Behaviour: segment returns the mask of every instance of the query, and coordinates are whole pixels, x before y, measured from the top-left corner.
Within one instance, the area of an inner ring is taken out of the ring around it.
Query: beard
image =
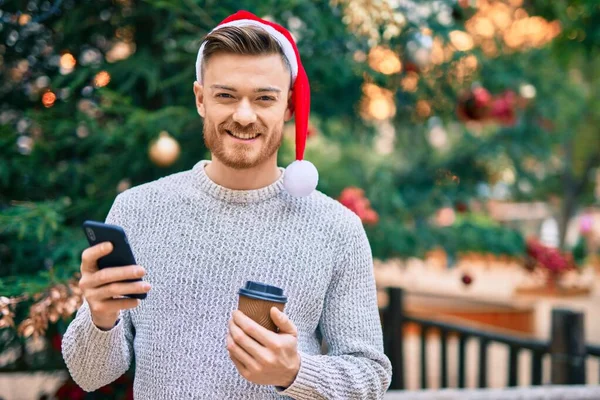
[[[203,125],[203,135],[205,144],[213,156],[225,165],[234,169],[247,169],[255,167],[263,163],[272,157],[278,150],[281,145],[283,138],[283,123],[274,128],[272,132],[268,132],[267,127],[260,123],[254,123],[246,126],[242,126],[230,118],[216,127],[206,118]],[[251,143],[244,143],[240,142],[232,143],[227,139],[228,131],[239,134],[253,134],[260,133],[260,136]]]

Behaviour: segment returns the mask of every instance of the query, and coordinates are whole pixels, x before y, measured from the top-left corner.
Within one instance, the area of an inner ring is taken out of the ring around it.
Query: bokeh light
[[[96,75],[94,79],[94,85],[97,87],[103,87],[109,84],[111,78],[110,74],[106,71],[102,71],[97,74]]]
[[[369,62],[369,66],[374,70],[387,75],[398,73],[402,70],[402,64],[399,58],[396,53],[389,49],[381,46],[376,46],[370,50],[368,58]]]
[[[363,85],[363,98],[361,102],[361,116],[367,120],[385,120],[393,117],[396,113],[396,107],[393,98],[393,94],[390,90],[382,88],[372,83],[367,83]]]
[[[56,95],[53,92],[49,91],[48,90],[42,97],[42,102],[45,107],[48,108],[52,107],[55,103],[56,99]]]

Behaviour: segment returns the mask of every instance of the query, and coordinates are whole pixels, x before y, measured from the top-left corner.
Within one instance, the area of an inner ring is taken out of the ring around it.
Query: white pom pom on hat
[[[292,195],[298,197],[304,197],[310,195],[315,189],[318,183],[318,172],[315,166],[311,162],[304,160],[296,160],[287,167],[285,171],[283,184],[286,190]]]
[[[308,131],[308,123],[310,111],[310,88],[308,78],[302,64],[296,44],[290,32],[282,26],[262,19],[247,11],[239,11],[221,22],[213,31],[228,26],[258,26],[266,30],[279,44],[290,65],[293,83],[292,96],[295,118],[295,160],[286,168],[283,179],[283,183],[287,192],[294,196],[301,197],[309,196],[316,188],[318,183],[318,171],[312,163],[303,159]],[[201,65],[205,43],[203,41],[198,53],[196,64],[197,81],[202,84]]]

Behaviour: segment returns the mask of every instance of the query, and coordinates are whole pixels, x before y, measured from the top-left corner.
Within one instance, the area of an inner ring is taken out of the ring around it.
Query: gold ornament
[[[167,167],[173,164],[178,159],[180,152],[180,144],[165,131],[161,131],[158,139],[151,144],[149,150],[149,157],[153,163],[160,167]]]

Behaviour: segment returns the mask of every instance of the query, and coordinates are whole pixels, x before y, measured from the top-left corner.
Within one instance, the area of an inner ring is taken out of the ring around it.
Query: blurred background
[[[0,1],[0,395],[6,399],[72,398],[131,398],[131,373],[96,393],[85,396],[67,376],[60,352],[61,336],[82,300],[77,284],[80,255],[87,244],[80,225],[86,219],[103,220],[117,194],[129,188],[190,167],[209,156],[202,139],[202,122],[195,109],[192,89],[196,56],[202,37],[227,16],[241,8],[288,27],[295,38],[312,86],[312,110],[306,156],[320,171],[319,189],[356,212],[363,220],[372,248],[382,313],[389,309],[390,287],[403,289],[403,313],[542,341],[553,340],[552,308],[570,309],[582,318],[581,341],[600,344],[598,273],[600,269],[600,102],[600,4],[594,0],[551,1],[547,0],[268,0],[218,1],[48,0]],[[518,353],[519,374],[506,369],[514,360],[505,348],[490,348],[486,366],[493,374],[483,386],[529,385],[536,373],[530,354]],[[454,358],[441,357],[438,334],[423,346],[430,365],[421,372],[430,387],[461,386]],[[386,332],[386,352],[403,344],[405,365],[422,365],[417,324],[405,323],[400,337]],[[466,387],[480,386],[476,343],[466,343]],[[598,384],[598,359],[587,358],[578,383]],[[288,125],[280,157],[281,166],[293,161],[293,124]],[[403,370],[403,387],[416,391],[423,382],[417,367]],[[545,353],[539,383],[557,383],[550,371],[551,357]],[[458,345],[455,337],[448,342],[452,350]]]

